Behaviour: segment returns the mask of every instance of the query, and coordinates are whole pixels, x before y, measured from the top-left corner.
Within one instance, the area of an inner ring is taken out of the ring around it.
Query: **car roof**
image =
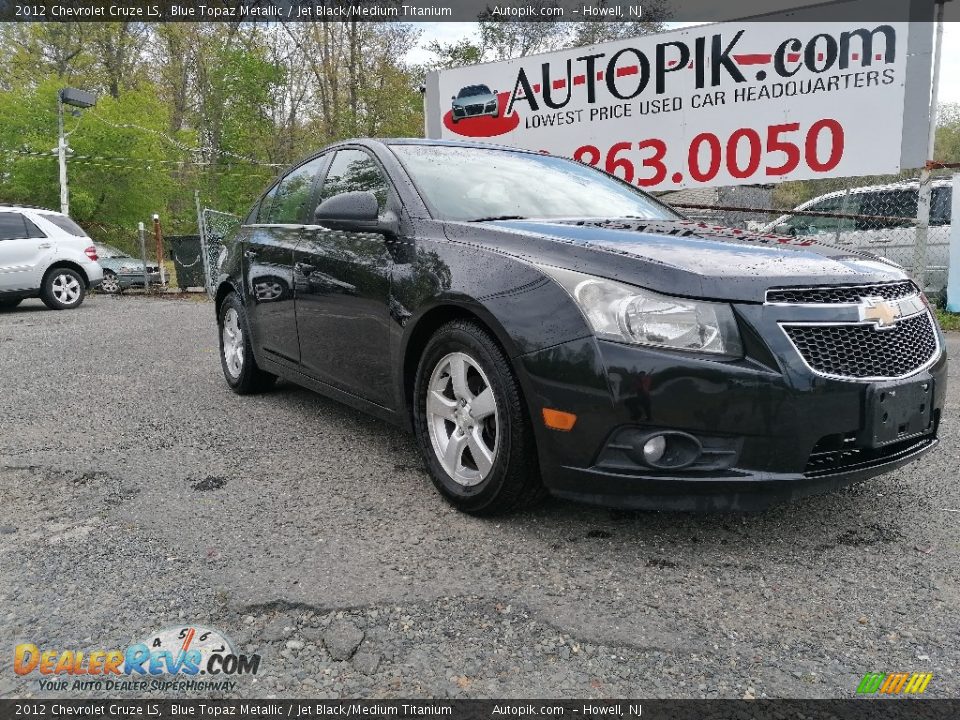
[[[893,183],[855,187],[847,189],[834,191],[818,196],[807,201],[796,209],[800,208],[816,202],[837,197],[841,197],[847,194],[866,194],[891,191],[904,190],[919,190],[919,180],[912,180]],[[947,178],[945,179],[937,179],[930,181],[933,188],[948,187],[952,186],[952,179]]]
[[[362,145],[369,146],[380,145],[384,146],[397,145],[412,145],[473,148],[484,149],[506,150],[534,154],[541,154],[531,151],[506,145],[473,141],[416,138],[355,138],[339,141],[324,148],[323,151],[346,145]]]
[[[19,211],[25,210],[38,211],[48,214],[59,215],[63,215],[63,213],[40,206],[24,205],[0,205],[0,212]]]

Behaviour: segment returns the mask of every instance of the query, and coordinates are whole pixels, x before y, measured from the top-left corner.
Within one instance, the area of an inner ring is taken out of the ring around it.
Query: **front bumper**
[[[122,288],[135,287],[143,287],[144,283],[144,276],[143,272],[136,272],[132,273],[117,274],[118,282]],[[147,281],[152,285],[160,283],[161,277],[159,272],[147,272]]]
[[[639,509],[706,510],[751,510],[873,477],[916,460],[935,447],[940,415],[944,406],[947,358],[944,352],[922,375],[932,382],[932,428],[876,450],[861,442],[867,421],[866,398],[870,383],[829,379],[813,374],[778,334],[767,344],[750,334],[746,359],[730,361],[582,338],[520,357],[537,439],[543,480],[554,495],[603,505]],[[610,447],[625,429],[635,429],[641,434],[666,430],[687,433],[717,451],[718,462],[708,461],[670,472],[612,457]],[[571,432],[548,430],[538,415],[544,406],[573,413],[579,418]],[[921,373],[902,381],[915,382]]]
[[[496,117],[499,113],[499,108],[496,104],[494,107],[489,109],[485,106],[481,109],[474,109],[469,107],[455,106],[452,109],[452,117],[457,121],[469,118],[489,116],[490,117]]]

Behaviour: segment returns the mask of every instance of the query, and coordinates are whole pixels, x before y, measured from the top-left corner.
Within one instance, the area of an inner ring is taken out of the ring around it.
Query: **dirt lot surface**
[[[22,679],[13,673],[11,652],[16,643],[77,650],[123,648],[164,628],[199,625],[219,629],[244,652],[263,655],[258,675],[233,678],[233,689],[205,694],[258,697],[851,697],[864,672],[932,671],[927,697],[960,696],[960,422],[960,380],[955,362],[940,449],[921,464],[824,496],[758,514],[697,515],[617,512],[553,500],[531,512],[490,521],[457,514],[433,491],[410,436],[288,383],[264,396],[241,398],[230,393],[221,377],[212,308],[199,300],[92,297],[78,312],[50,312],[34,300],[0,316],[0,631],[7,656],[0,671],[0,697],[84,697],[84,693],[41,690],[36,672]],[[960,337],[948,340],[953,356],[960,352]]]

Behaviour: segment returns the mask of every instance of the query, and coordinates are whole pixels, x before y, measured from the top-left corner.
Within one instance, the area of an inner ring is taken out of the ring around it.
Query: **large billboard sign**
[[[686,187],[770,183],[823,177],[885,174],[923,165],[929,100],[932,28],[930,23],[887,22],[833,23],[768,21],[714,24],[510,60],[433,72],[427,78],[426,133],[431,138],[479,140],[568,156],[609,171],[641,187],[663,190]]]

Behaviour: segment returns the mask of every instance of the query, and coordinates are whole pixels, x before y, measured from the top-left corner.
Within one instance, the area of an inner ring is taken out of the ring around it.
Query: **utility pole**
[[[142,221],[138,223],[138,234],[141,252],[141,256],[143,263],[143,271],[144,289],[145,295],[149,290],[149,285],[148,262],[145,239],[145,227]]]
[[[67,148],[66,139],[64,133],[64,106],[61,91],[58,95],[58,145],[57,150],[58,154],[61,212],[69,217],[69,195],[67,177],[66,150]]]
[[[156,246],[156,254],[160,275],[161,288],[165,288],[166,284],[163,249],[162,242],[162,237],[159,214],[153,214],[154,231]]]
[[[64,128],[64,104],[79,108],[86,108],[93,107],[96,103],[96,96],[90,93],[72,88],[63,88],[58,93],[58,145],[56,151],[58,156],[61,212],[69,216],[69,196],[67,176],[67,141]]]

